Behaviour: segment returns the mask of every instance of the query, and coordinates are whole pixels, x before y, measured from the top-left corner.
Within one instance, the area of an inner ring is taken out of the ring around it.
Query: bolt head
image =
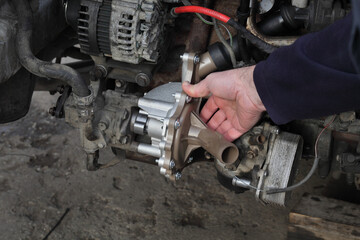
[[[191,155],[188,160],[188,163],[191,163],[194,159]]]
[[[175,162],[172,160],[171,160],[169,165],[170,169],[173,169],[175,166]]]
[[[272,130],[272,134],[273,133],[277,135],[280,134],[280,129],[278,127],[274,127]]]
[[[178,119],[177,119],[174,124],[175,129],[179,129],[181,126],[180,120]]]
[[[105,147],[104,144],[100,143],[99,142],[98,146],[101,150],[102,149]]]
[[[199,56],[195,56],[194,59],[194,64],[198,64],[200,61],[200,57]]]
[[[120,143],[124,145],[128,143],[129,139],[129,137],[127,136],[123,136],[125,137],[122,137],[120,141],[122,142]]]
[[[121,88],[123,85],[123,84],[120,80],[116,80],[115,83],[115,84],[117,88]]]
[[[205,158],[208,160],[209,160],[213,157],[212,156],[209,152],[205,151],[204,154]]]
[[[177,180],[177,181],[181,179],[182,175],[180,172],[177,172],[175,175],[175,180]]]

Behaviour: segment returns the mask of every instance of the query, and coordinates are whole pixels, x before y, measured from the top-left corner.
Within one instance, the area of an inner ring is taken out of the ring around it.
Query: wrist
[[[254,71],[256,64],[252,66],[238,69],[239,71],[238,77],[239,76],[240,77],[239,82],[243,83],[245,85],[243,86],[239,86],[243,89],[246,89],[245,93],[251,102],[252,102],[253,106],[257,111],[262,112],[266,111],[266,109],[261,99],[254,82]]]

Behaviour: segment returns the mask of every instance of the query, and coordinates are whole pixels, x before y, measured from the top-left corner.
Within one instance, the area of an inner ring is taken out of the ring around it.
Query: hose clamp
[[[95,97],[93,88],[90,85],[89,88],[90,94],[88,96],[82,97],[79,96],[74,93],[73,92],[73,97],[76,104],[76,105],[81,106],[90,106],[94,101]]]

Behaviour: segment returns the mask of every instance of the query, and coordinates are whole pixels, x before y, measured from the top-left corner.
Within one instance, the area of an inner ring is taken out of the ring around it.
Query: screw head
[[[200,61],[200,57],[199,56],[195,56],[194,59],[194,64],[198,64]]]
[[[191,156],[190,156],[188,160],[188,163],[191,163],[192,162],[194,158]]]
[[[169,165],[170,169],[173,169],[175,166],[175,162],[172,160],[171,160]]]
[[[177,119],[174,124],[174,128],[177,129],[179,129],[181,126],[180,120],[178,119]]]
[[[175,175],[175,180],[177,180],[177,181],[181,179],[182,175],[180,172],[177,172]]]

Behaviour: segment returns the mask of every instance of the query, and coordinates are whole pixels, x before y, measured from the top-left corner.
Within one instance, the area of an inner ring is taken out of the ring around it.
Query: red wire
[[[178,7],[174,9],[174,11],[176,14],[187,13],[198,13],[203,14],[208,16],[213,17],[225,23],[227,23],[231,18],[223,14],[218,12],[211,9],[206,8],[197,6],[181,6],[183,7]]]

